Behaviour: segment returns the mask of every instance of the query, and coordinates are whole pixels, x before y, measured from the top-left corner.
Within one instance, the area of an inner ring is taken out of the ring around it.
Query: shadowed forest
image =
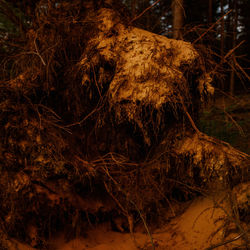
[[[249,210],[250,122],[250,18],[249,14],[250,4],[249,0],[122,0],[78,0],[74,1],[60,0],[0,0],[0,209],[0,250],[51,249],[65,250],[74,249],[119,250],[142,249],[249,249]]]

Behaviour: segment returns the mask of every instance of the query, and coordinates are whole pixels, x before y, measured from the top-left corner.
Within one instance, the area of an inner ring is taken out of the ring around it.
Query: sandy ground
[[[84,250],[88,249],[95,250],[134,250],[139,249],[144,250],[155,249],[160,250],[168,249],[195,250],[206,249],[212,245],[225,241],[224,234],[224,227],[220,228],[225,221],[225,211],[220,208],[215,208],[215,204],[211,198],[198,197],[190,204],[184,213],[178,216],[162,226],[154,230],[151,235],[153,239],[154,249],[149,235],[148,233],[142,232],[135,232],[134,237],[128,233],[113,232],[108,224],[102,224],[95,228],[88,231],[85,237],[79,237],[73,240],[66,242],[65,238],[62,234],[52,240],[51,240],[49,249],[58,250]],[[232,249],[238,244],[240,244],[240,239],[231,243],[221,246],[215,249]],[[12,249],[27,250],[33,250],[33,248],[17,242],[16,247]],[[238,235],[234,233],[229,235],[227,239],[232,239]]]

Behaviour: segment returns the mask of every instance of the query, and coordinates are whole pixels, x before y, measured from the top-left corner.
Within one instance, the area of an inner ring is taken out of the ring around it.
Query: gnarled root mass
[[[249,156],[216,139],[208,137],[197,130],[195,123],[199,107],[213,92],[209,75],[201,57],[191,44],[166,38],[128,25],[114,5],[106,5],[93,12],[92,2],[57,3],[41,1],[36,7],[36,17],[27,33],[27,42],[22,52],[15,61],[16,77],[6,81],[2,81],[0,87],[0,131],[1,135],[0,148],[0,227],[2,234],[28,242],[32,246],[46,246],[45,240],[62,228],[69,228],[72,233],[81,232],[91,225],[116,216],[122,216],[129,220],[125,229],[133,231],[133,225],[138,218],[148,222],[155,220],[163,208],[171,207],[171,201],[175,199],[184,200],[195,194],[204,192],[212,182],[232,188],[237,184],[248,180]]]

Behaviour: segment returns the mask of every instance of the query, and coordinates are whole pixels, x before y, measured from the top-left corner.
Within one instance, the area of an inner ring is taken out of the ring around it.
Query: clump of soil
[[[53,248],[51,240],[61,231],[65,231],[65,238],[69,240],[82,235],[91,234],[90,228],[98,225],[111,223],[110,228],[131,234],[124,234],[126,239],[138,233],[146,240],[142,243],[137,243],[138,237],[128,243],[132,248],[132,243],[147,249],[147,242],[151,237],[152,245],[160,245],[160,241],[155,243],[151,228],[153,224],[157,224],[177,215],[179,210],[174,208],[174,201],[185,202],[203,193],[215,182],[231,194],[234,186],[248,179],[249,156],[220,141],[201,133],[195,124],[200,106],[214,92],[209,74],[203,63],[202,57],[190,43],[170,39],[129,26],[122,14],[121,7],[101,1],[96,9],[93,1],[56,2],[50,1],[38,1],[31,25],[24,36],[27,40],[22,49],[25,51],[16,56],[13,77],[0,83],[0,132],[3,139],[0,143],[0,241],[2,248],[14,248],[17,241],[26,243],[31,247],[41,249]],[[162,220],[166,209],[170,210],[173,215]],[[88,244],[97,248],[98,242],[89,238]],[[136,230],[139,224],[148,234],[141,234]],[[237,217],[237,228],[245,233]],[[230,218],[235,218],[239,209],[235,209]],[[231,196],[232,205],[238,204]],[[98,228],[91,233],[98,235]],[[55,244],[54,248],[61,248]]]

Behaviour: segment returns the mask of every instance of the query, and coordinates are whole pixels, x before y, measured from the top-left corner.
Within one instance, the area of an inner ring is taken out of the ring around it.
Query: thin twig
[[[208,207],[203,210],[195,219],[192,226],[192,229],[194,229],[197,222],[202,215],[206,212],[211,209],[214,209],[214,205],[213,207]]]
[[[236,60],[235,58],[235,64],[240,70],[246,78],[250,81],[250,77],[246,72],[239,64]]]
[[[34,51],[27,51],[29,52],[20,53],[23,54],[33,54],[38,56],[42,62],[45,67],[46,65],[46,64],[44,60],[43,59],[40,54]]]
[[[62,120],[62,118],[54,111],[50,108],[42,104],[38,104],[37,106],[45,109],[53,114],[58,120]]]
[[[239,230],[240,232],[241,230],[241,237],[245,235],[246,233],[246,232],[242,227],[238,221],[237,218],[234,217],[230,215],[228,211],[222,206],[220,205],[214,200],[213,203],[214,201],[215,206],[219,208],[224,212],[227,217],[226,217],[227,219],[235,224]]]
[[[34,39],[34,43],[36,51],[37,52],[32,52],[37,55],[38,55],[42,62],[45,67],[46,65],[46,64],[44,60],[40,54],[36,43],[36,38]]]
[[[193,120],[190,115],[185,106],[183,107],[185,107],[184,110],[192,126],[197,133],[199,135],[203,133],[200,131],[199,130],[195,124]]]
[[[228,112],[227,113],[225,109],[224,112],[229,119],[233,122],[239,131],[240,135],[246,137],[246,136],[242,128],[233,118]]]
[[[237,236],[232,239],[230,239],[226,241],[221,242],[217,244],[213,245],[208,248],[204,249],[207,250],[211,250],[216,248],[227,244],[235,241],[241,238],[245,233],[241,233],[241,234]]]
[[[130,203],[132,203],[138,212],[142,220],[146,230],[150,238],[153,249],[154,250],[155,250],[155,248],[152,235],[150,232],[146,222],[139,209],[135,203],[130,199],[129,198]],[[108,176],[118,188],[118,189],[126,195],[125,189],[124,191],[119,184],[109,173],[107,167],[103,168],[105,172]],[[124,209],[120,203],[111,193],[107,187],[106,183],[104,181],[105,188],[106,188],[108,192],[115,201],[117,204],[126,215],[129,216],[128,212]],[[133,233],[132,231],[131,233]],[[131,228],[131,225],[130,226]]]
[[[203,134],[202,133],[197,127],[191,116],[188,111],[185,105],[182,97],[180,95],[180,98],[182,105],[183,108],[185,113],[189,120],[193,128],[197,133],[199,135]]]
[[[244,40],[243,39],[240,43],[233,48],[225,55],[224,60],[228,57],[239,47],[246,41]]]
[[[98,91],[100,98],[102,98],[101,91],[100,91],[96,77],[95,69],[93,64],[91,62],[91,66],[93,71],[94,77],[94,81]]]
[[[155,250],[155,246],[153,240],[152,234],[150,232],[146,222],[139,209],[135,203],[131,200],[129,201],[134,205],[140,216],[143,222],[145,228],[148,234],[149,235],[153,250]]]
[[[222,90],[218,88],[214,87],[216,91],[218,91],[224,95],[225,96],[235,101],[239,101],[238,100],[235,96],[233,96],[229,93],[227,93]]]
[[[197,43],[200,39],[204,37],[208,32],[214,28],[216,24],[218,24],[221,20],[222,19],[227,15],[233,11],[231,10],[228,11],[228,12],[221,17],[212,25],[199,37],[191,44],[193,44]]]
[[[108,193],[113,199],[118,206],[121,210],[126,217],[128,214],[128,213],[125,209],[117,199],[112,193],[109,189],[105,181],[104,183],[104,187],[105,185],[106,190]]]
[[[225,61],[233,52],[234,54],[234,51],[242,45],[245,41],[244,39],[243,41],[242,41],[237,45],[233,48],[222,58],[221,59],[220,63],[216,64],[215,68],[211,71],[211,75],[212,74],[216,73],[217,70]]]
[[[70,127],[78,125],[80,125],[95,113],[102,109],[104,104],[103,99],[105,98],[103,97],[102,97],[94,109],[87,115],[81,120],[77,122],[67,125],[64,126],[66,127]]]
[[[144,13],[151,9],[151,8],[161,1],[162,0],[157,0],[157,1],[143,11],[137,16],[132,19],[129,23],[130,24],[141,17],[143,14],[144,16]]]
[[[244,39],[243,41],[242,41],[237,45],[233,48],[222,58],[221,59],[220,63],[216,64],[216,66],[211,72],[211,73],[215,72],[215,74],[217,70],[225,61],[233,52],[234,54],[234,51],[242,45],[245,41]],[[214,53],[215,55],[217,54],[215,53]]]

